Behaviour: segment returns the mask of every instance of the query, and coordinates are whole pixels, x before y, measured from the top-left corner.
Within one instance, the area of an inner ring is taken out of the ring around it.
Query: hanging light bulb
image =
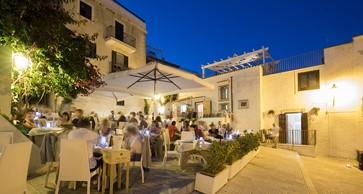
[[[159,94],[155,93],[154,95],[154,99],[157,100],[159,100],[161,96]]]

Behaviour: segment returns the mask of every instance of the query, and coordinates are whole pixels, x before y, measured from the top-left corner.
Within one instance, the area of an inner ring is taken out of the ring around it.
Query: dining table
[[[175,148],[177,152],[181,153],[180,162],[180,166],[182,170],[185,170],[185,168],[191,155],[197,155],[203,158],[205,158],[208,154],[208,150],[210,149],[211,145],[212,144],[203,140],[192,140],[194,141],[186,140],[178,140],[173,144],[175,144]]]
[[[106,183],[106,176],[107,168],[109,173],[110,179],[110,188],[109,190],[110,194],[113,194],[113,186],[114,174],[116,171],[116,165],[120,166],[117,174],[117,177],[118,189],[121,189],[121,184],[122,174],[121,169],[122,169],[121,165],[125,163],[126,169],[126,182],[125,189],[126,193],[128,193],[129,183],[129,170],[131,158],[131,152],[130,150],[122,149],[106,148],[102,148],[104,149],[101,149],[102,157],[104,164],[103,163],[102,184],[102,194],[105,193]]]

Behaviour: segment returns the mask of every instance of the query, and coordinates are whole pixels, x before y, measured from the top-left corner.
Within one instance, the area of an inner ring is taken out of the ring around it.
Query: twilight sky
[[[200,67],[214,61],[225,59],[235,53],[239,54],[261,48],[262,46],[269,47],[269,53],[275,59],[280,59],[313,51],[340,44],[350,42],[354,36],[363,34],[363,0],[258,0],[254,1],[234,0],[116,0],[140,17],[145,20],[147,27],[147,44],[163,50],[163,57],[168,61],[183,67],[201,73]]]

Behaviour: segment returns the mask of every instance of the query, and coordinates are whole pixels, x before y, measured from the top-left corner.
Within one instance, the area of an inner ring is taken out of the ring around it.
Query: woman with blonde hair
[[[102,120],[100,126],[100,130],[98,131],[100,136],[99,145],[101,147],[108,147],[109,145],[109,143],[110,135],[115,134],[114,130],[112,130],[111,125],[111,121],[109,119],[105,118],[103,119]]]

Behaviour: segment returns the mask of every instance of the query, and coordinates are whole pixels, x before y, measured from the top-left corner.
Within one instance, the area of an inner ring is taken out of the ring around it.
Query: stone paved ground
[[[356,160],[350,160],[352,167],[348,169],[345,165],[347,160],[335,158],[319,156],[315,158],[300,156],[295,152],[282,149],[273,149],[269,147],[261,147],[260,153],[241,171],[220,190],[217,194],[230,193],[296,193],[301,194],[308,193],[331,194],[346,193],[350,194],[363,193],[363,172],[358,169]],[[177,164],[177,160],[168,160],[166,170],[162,169],[161,162],[154,162],[150,172],[146,173],[145,184],[141,184],[140,170],[138,168],[131,170],[130,181],[130,188],[129,193],[141,193],[150,194],[163,193],[163,194],[176,192],[181,194],[188,193],[193,186],[196,171],[200,170],[200,166],[189,164],[186,172],[182,172]],[[28,179],[28,188],[30,194],[47,193],[54,193],[54,189],[44,188],[44,176],[41,176]],[[63,188],[60,193],[75,194],[86,193],[85,188],[80,187],[75,191]],[[125,193],[123,184],[123,189],[119,190],[115,187],[115,193]],[[99,193],[96,189],[92,189],[91,193]],[[54,180],[54,173],[52,173],[50,180]],[[198,194],[199,192],[193,190],[192,194]],[[188,185],[188,189],[184,188]]]
[[[352,165],[350,169],[346,167],[346,160],[337,158],[319,156],[316,158],[305,157],[301,156],[304,164],[316,189],[318,194],[326,194],[341,193],[354,194],[363,193],[363,171],[358,169],[358,162],[355,160],[349,160]]]
[[[173,193],[179,190],[189,184],[194,182],[195,176],[195,172],[200,170],[202,168],[200,166],[193,164],[188,165],[186,171],[184,172],[181,171],[177,160],[167,160],[166,170],[164,170],[160,161],[154,162],[153,161],[151,171],[145,174],[145,182],[143,185],[141,182],[141,175],[139,167],[135,167],[130,170],[130,179],[129,194],[139,193],[156,194],[162,193],[166,194],[169,193]],[[51,183],[49,184],[49,188],[44,188],[45,175],[41,175],[43,176],[31,177],[28,178],[28,186],[29,194],[53,194],[55,185]],[[86,193],[86,188],[82,187],[79,183],[76,190],[75,190],[64,187],[60,189],[60,194],[82,194]],[[117,190],[117,185],[115,182],[114,189],[114,193],[117,194],[126,193],[125,190],[124,179],[121,190]],[[91,185],[91,194],[101,194],[97,190],[97,185]],[[54,183],[55,179],[55,172],[52,172],[50,175],[49,181]],[[106,193],[109,193],[109,190],[106,190]],[[123,179],[126,176],[123,174]]]
[[[303,194],[309,192],[307,185],[305,184],[305,180],[298,161],[297,155],[295,152],[279,149],[274,149],[265,147],[261,147],[260,153],[243,169],[218,192],[219,194],[226,193],[299,193]]]

